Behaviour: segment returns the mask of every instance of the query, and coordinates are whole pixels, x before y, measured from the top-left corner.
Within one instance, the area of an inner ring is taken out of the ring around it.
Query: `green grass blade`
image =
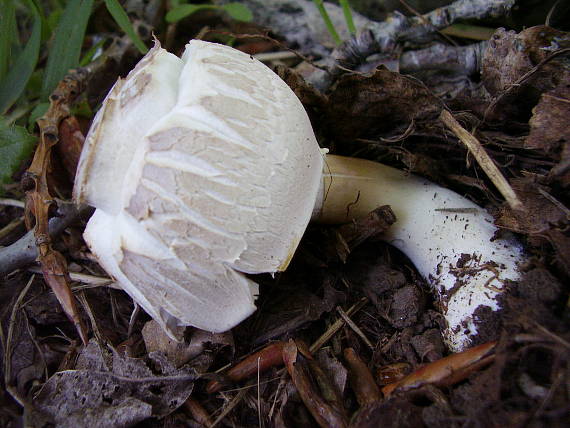
[[[351,9],[348,0],[339,0],[340,5],[342,6],[343,12],[347,26],[347,27],[349,31],[352,35],[356,34],[356,28],[354,23]]]
[[[62,14],[56,29],[52,45],[49,54],[44,77],[41,96],[42,100],[46,100],[59,82],[68,72],[71,69],[78,66],[84,36],[87,24],[92,10],[93,0],[72,0],[67,3],[66,8]]]
[[[28,158],[31,154],[37,139],[32,135],[23,127],[10,125],[0,116],[0,196],[4,191],[3,185],[12,181],[12,176],[18,169],[23,161]]]
[[[107,9],[121,29],[127,34],[133,43],[142,54],[146,54],[149,49],[143,42],[138,35],[134,29],[130,21],[126,12],[117,0],[105,0],[105,4]]]
[[[7,111],[14,102],[16,102],[24,90],[28,81],[36,66],[39,54],[41,38],[41,18],[35,4],[30,1],[28,3],[34,18],[34,22],[31,35],[24,48],[20,53],[8,72],[4,79],[0,80],[0,113]]]
[[[85,52],[81,58],[79,66],[83,67],[87,65],[92,62],[95,56],[98,52],[100,50],[102,50],[104,45],[108,39],[107,38],[103,38],[89,48],[87,52]]]
[[[219,9],[219,7],[214,5],[202,5],[186,4],[182,4],[170,10],[166,15],[166,21],[170,23],[174,23],[200,10],[207,9]]]
[[[253,15],[250,9],[246,5],[239,3],[235,3],[231,2],[233,3],[228,3],[221,6],[224,11],[232,18],[236,20],[247,22],[251,22],[253,19]]]
[[[325,8],[322,0],[313,0],[313,2],[317,8],[325,24],[328,31],[337,45],[341,45],[342,41],[335,28]]]
[[[10,62],[11,54],[11,45],[16,36],[14,33],[14,28],[12,24],[16,20],[15,11],[13,0],[4,0],[2,3],[2,7],[0,11],[0,82],[6,76]]]

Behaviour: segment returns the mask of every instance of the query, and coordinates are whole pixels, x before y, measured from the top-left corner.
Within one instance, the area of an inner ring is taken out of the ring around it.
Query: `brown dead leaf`
[[[300,74],[288,67],[278,65],[274,70],[277,75],[288,85],[306,108],[308,107],[320,110],[326,105],[327,98],[315,88],[306,82]]]
[[[190,395],[196,375],[192,368],[176,369],[161,355],[153,354],[149,355],[150,361],[121,356],[114,351],[109,359],[104,354],[108,354],[92,341],[84,350],[82,354],[89,353],[89,356],[80,356],[79,361],[89,361],[88,365],[81,369],[58,372],[47,381],[34,399],[33,406],[27,409],[28,417],[46,419],[62,427],[92,426],[103,427],[129,426],[153,416],[163,417],[171,413],[184,403]]]
[[[482,68],[482,77],[486,88],[493,95],[497,95],[507,90],[519,79],[555,51],[561,49],[570,47],[570,34],[547,26],[534,26],[518,33],[500,28],[496,31],[489,43],[489,47],[485,53]],[[540,93],[555,87],[562,81],[564,66],[556,59],[543,66],[533,79],[525,83]]]
[[[435,119],[442,109],[442,102],[436,97],[419,81],[381,67],[371,75],[353,74],[344,75],[340,78],[329,96],[327,121],[332,134],[337,139],[347,138],[351,140],[397,129],[404,131],[414,122],[431,119]]]
[[[544,243],[545,239],[551,244],[555,251],[554,258],[561,268],[570,276],[570,239],[566,231],[570,220],[567,208],[563,207],[559,201],[552,197],[550,188],[534,182],[530,177],[511,180],[513,187],[524,203],[525,211],[515,211],[505,208],[501,209],[496,222],[498,226],[529,235],[529,244],[539,247]]]
[[[529,122],[530,126],[530,132],[524,144],[528,148],[540,150],[559,162],[551,171],[551,178],[566,187],[570,186],[570,175],[566,166],[570,164],[570,128],[569,124],[570,116],[570,73],[568,73],[568,79],[552,90],[542,94],[539,102],[533,110],[533,115]]]
[[[500,101],[487,116],[487,119],[498,120],[517,120],[526,121],[542,93],[551,90],[569,78],[570,74],[570,69],[565,63],[562,55],[543,64],[531,75],[525,78],[523,82],[519,80],[556,51],[570,47],[570,34],[547,26],[535,26],[518,33],[501,28],[497,30],[489,42],[489,46],[483,58],[482,71],[482,80],[489,93],[496,97],[501,97]]]
[[[55,146],[55,150],[61,159],[69,179],[73,181],[75,177],[75,174],[85,137],[83,133],[79,122],[75,116],[70,116],[61,121],[59,128],[59,135],[60,139],[59,143]]]
[[[290,333],[312,321],[320,319],[325,312],[329,312],[346,298],[344,293],[336,290],[332,285],[336,279],[332,276],[327,276],[324,280],[322,285],[323,293],[322,297],[308,290],[309,285],[305,279],[296,280],[290,276],[292,272],[285,272],[280,279],[281,283],[286,285],[279,289],[273,289],[268,299],[263,305],[258,314],[255,324],[256,340],[252,343],[259,345],[286,333]]]
[[[505,207],[500,211],[496,224],[501,227],[509,229],[517,232],[531,235],[544,233],[550,229],[555,225],[565,220],[565,213],[557,206],[545,196],[549,189],[536,183],[530,178],[511,179],[511,184],[513,188],[519,196],[525,206],[525,210],[515,211]],[[543,193],[538,189],[543,189]]]
[[[566,145],[570,143],[570,129],[569,125],[570,115],[570,81],[558,86],[552,90],[542,94],[539,102],[533,110],[533,116],[529,122],[531,129],[530,133],[525,142],[525,147],[533,149],[539,149],[555,158],[559,158],[559,154]]]
[[[207,349],[227,347],[232,349],[232,354],[234,345],[231,332],[219,333],[218,334],[198,329],[191,329],[191,332],[184,338],[183,342],[176,342],[167,335],[162,327],[155,320],[149,320],[142,329],[142,334],[145,344],[148,353],[158,351],[165,354],[175,367],[179,367],[198,356]]]

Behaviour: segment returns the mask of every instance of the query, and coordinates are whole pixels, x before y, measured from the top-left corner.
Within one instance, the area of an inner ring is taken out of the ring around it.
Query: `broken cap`
[[[157,43],[124,80],[119,79],[104,101],[87,136],[77,173],[74,194],[76,202],[85,202],[98,208],[86,227],[85,240],[106,271],[117,279],[123,289],[174,337],[177,326],[191,325],[206,330],[220,332],[230,329],[252,313],[258,286],[244,274],[282,271],[286,268],[309,222],[320,182],[323,160],[305,110],[291,89],[267,67],[249,55],[223,45],[191,40],[181,59],[167,52]]]

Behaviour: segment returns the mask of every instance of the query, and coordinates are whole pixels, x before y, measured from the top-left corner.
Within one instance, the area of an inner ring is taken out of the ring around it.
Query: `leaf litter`
[[[291,85],[308,110],[319,139],[334,152],[379,160],[427,177],[466,195],[495,213],[497,224],[522,236],[531,258],[523,280],[504,295],[500,319],[482,310],[477,314],[487,320],[480,341],[494,340],[491,360],[486,353],[479,362],[447,354],[439,332],[444,323],[424,282],[401,253],[374,238],[395,220],[382,210],[359,222],[339,227],[310,226],[289,270],[272,278],[263,274],[254,279],[263,286],[256,314],[229,333],[218,336],[188,328],[183,344],[172,342],[119,291],[101,287],[81,291],[73,280],[70,286],[81,303],[77,313],[93,338],[84,347],[44,282],[36,276],[22,296],[29,274],[23,269],[7,276],[2,290],[2,334],[5,380],[0,419],[8,425],[19,419],[31,426],[153,426],[226,424],[276,426],[378,426],[462,426],[471,424],[564,426],[567,421],[570,334],[568,328],[568,279],[570,275],[570,250],[568,192],[570,172],[568,67],[567,33],[542,26],[520,32],[496,30],[485,54],[480,84],[473,78],[469,86],[444,81],[453,91],[441,97],[442,81],[417,74],[409,77],[381,67],[369,73],[342,74],[327,93],[318,93],[290,68],[281,68],[280,75]],[[464,146],[437,119],[444,105],[470,112],[453,116],[482,143],[526,209],[511,209]],[[54,244],[73,272],[105,277],[80,240],[81,227],[68,228]],[[72,115],[59,125],[59,153],[53,154],[61,178],[70,173],[83,130]],[[80,96],[99,101],[116,75],[125,72],[120,60],[105,63],[106,84],[94,77]],[[463,361],[452,371],[464,373],[462,378],[450,379],[445,357]],[[421,382],[398,390],[395,385],[420,377]],[[0,217],[3,227],[13,220],[15,211]],[[369,391],[396,389],[388,398]],[[24,404],[22,413],[12,397]]]

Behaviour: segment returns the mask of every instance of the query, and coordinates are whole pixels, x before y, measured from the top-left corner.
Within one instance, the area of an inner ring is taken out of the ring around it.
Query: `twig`
[[[400,71],[410,73],[425,70],[435,69],[452,71],[467,75],[474,74],[480,70],[483,56],[489,42],[484,41],[465,46],[450,46],[442,44],[435,44],[425,49],[416,50],[404,52],[400,58]]]
[[[317,351],[340,330],[345,323],[345,322],[342,318],[337,320],[328,328],[326,332],[322,335],[310,346],[309,351],[312,355]],[[352,306],[345,312],[347,315],[351,315],[357,312],[368,303],[368,299],[365,297],[358,302]]]
[[[473,135],[463,128],[450,112],[444,109],[440,114],[439,118],[460,140],[467,148],[477,161],[480,166],[494,184],[513,210],[522,210],[524,206],[506,179],[478,141]]]
[[[459,19],[479,19],[489,16],[498,16],[509,10],[514,4],[516,0],[457,0],[451,4],[437,9],[424,15],[412,17],[407,17],[398,12],[393,13],[388,19],[380,23],[371,23],[365,31],[347,41],[333,52],[330,57],[323,61],[323,65],[328,66],[333,74],[339,74],[338,64],[345,68],[354,69],[365,61],[367,57],[375,53],[383,53],[390,54],[395,51],[396,47],[406,42],[425,43],[432,41],[436,31],[446,28]],[[330,85],[331,75],[327,76],[321,73],[315,72],[309,81],[319,89],[324,90]]]
[[[12,199],[0,198],[0,205],[17,207],[18,208],[23,208],[25,207],[25,203],[21,201]]]
[[[417,17],[427,26],[431,25],[429,21],[420,13],[406,2],[405,0],[399,0],[400,3],[412,14]],[[451,45],[456,46],[457,46],[457,43],[451,38],[446,35],[438,29],[434,27],[434,30],[443,36]]]
[[[254,21],[258,24],[271,29],[285,39],[289,45],[296,45],[303,54],[324,58],[318,63],[329,72],[316,70],[310,78],[310,82],[319,89],[324,90],[330,85],[334,74],[340,73],[342,68],[354,69],[365,61],[367,57],[375,53],[392,54],[398,46],[406,42],[411,42],[417,45],[433,41],[437,31],[448,27],[457,20],[478,19],[490,16],[499,16],[507,12],[515,4],[515,0],[459,0],[426,14],[415,17],[407,17],[398,12],[391,14],[384,22],[375,22],[357,13],[352,14],[360,33],[352,37],[344,26],[344,14],[341,7],[331,3],[327,3],[327,11],[341,38],[347,41],[331,53],[327,47],[327,41],[330,37],[320,16],[317,9],[311,1],[295,0],[240,0],[254,13]],[[224,4],[234,0],[219,0]]]
[[[536,327],[537,328],[545,335],[547,336],[554,341],[555,341],[562,345],[568,349],[570,349],[570,343],[560,336],[550,331],[537,322],[535,321],[534,323]]]
[[[343,319],[351,328],[363,341],[372,351],[376,348],[374,346],[358,326],[352,320],[345,311],[343,311],[341,307],[337,307],[337,311],[339,314]]]
[[[72,281],[81,283],[86,285],[82,286],[78,285],[73,285],[72,288],[73,292],[77,291],[91,288],[102,287],[114,288],[115,289],[122,290],[122,288],[116,284],[116,282],[112,279],[107,277],[84,274],[82,273],[70,272],[69,274]],[[41,270],[37,267],[31,267],[27,270],[33,273],[37,273],[42,274]]]
[[[290,340],[283,349],[283,358],[289,374],[303,402],[319,426],[329,428],[340,428],[348,426],[347,419],[343,408],[339,408],[337,403],[330,403],[325,400],[311,381],[312,377],[306,359],[294,341]]]
[[[262,62],[269,62],[282,60],[293,59],[298,57],[298,55],[292,52],[288,51],[278,51],[276,52],[272,52],[260,53],[253,55],[256,59]]]
[[[95,337],[100,344],[105,343],[104,338],[99,330],[97,322],[90,305],[88,301],[84,291],[80,291],[78,295],[78,299],[82,305],[84,310],[88,317],[91,323],[91,328]]]
[[[247,389],[243,389],[238,392],[238,393],[228,404],[223,410],[220,414],[211,425],[212,428],[219,424],[233,409],[244,398],[247,392]]]
[[[561,211],[563,212],[568,220],[570,220],[570,209],[566,207],[563,203],[550,194],[540,186],[537,186],[537,189],[542,196],[548,200],[554,205]]]
[[[0,248],[0,276],[5,275],[15,270],[23,267],[35,261],[38,257],[38,249],[33,231],[29,231],[26,235],[8,247]],[[78,207],[70,203],[66,203],[59,201],[57,216],[49,220],[49,234],[52,239],[57,236],[71,224],[79,219],[92,213],[93,209],[85,205]]]
[[[308,57],[304,55],[300,52],[294,49],[290,48],[280,41],[275,39],[274,38],[264,34],[251,34],[237,33],[225,31],[213,30],[209,30],[207,34],[214,34],[225,35],[230,36],[237,39],[262,39],[268,41],[272,43],[281,49],[289,52],[299,59],[308,63],[326,73],[328,73],[328,69],[318,64],[313,61]]]
[[[130,317],[129,321],[127,337],[130,338],[132,335],[134,330],[135,324],[138,318],[138,316],[140,312],[140,307],[137,303],[133,301],[133,310]]]
[[[459,353],[453,354],[423,366],[413,372],[400,380],[385,386],[381,389],[385,398],[389,397],[395,390],[406,390],[416,388],[428,384],[451,385],[465,379],[471,373],[490,363],[494,360],[494,355],[490,355],[496,346],[497,342],[493,341],[471,348]]]
[[[22,181],[22,187],[26,193],[25,219],[27,228],[33,230],[36,244],[38,248],[38,260],[41,265],[45,281],[52,288],[66,315],[75,326],[83,342],[87,344],[87,334],[77,310],[77,305],[74,297],[70,289],[70,281],[67,268],[67,263],[63,255],[53,248],[49,228],[49,211],[56,202],[50,193],[47,177],[48,171],[51,167],[51,150],[59,141],[59,125],[66,118],[70,116],[70,107],[80,93],[89,74],[84,70],[79,69],[66,76],[58,85],[54,92],[50,96],[50,104],[46,113],[37,120],[40,130],[39,142],[30,166],[23,176]]]
[[[255,373],[264,371],[271,367],[283,364],[282,353],[285,342],[277,341],[279,342],[273,342],[259,351],[248,356],[238,363],[225,373],[225,377],[235,382],[245,379]],[[207,385],[205,390],[209,393],[220,391],[223,385],[216,380],[212,380]]]

